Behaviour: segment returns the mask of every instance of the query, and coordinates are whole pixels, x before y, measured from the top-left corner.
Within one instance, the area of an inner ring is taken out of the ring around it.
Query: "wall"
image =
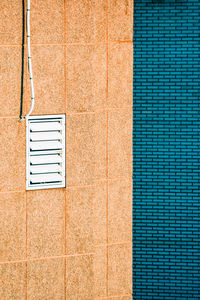
[[[200,4],[198,0],[165,0],[135,0],[134,29],[134,123],[133,148],[134,156],[133,227],[133,299],[191,299],[200,299],[200,285],[199,278],[200,262],[199,258],[200,244],[199,228],[200,224],[199,189],[199,169],[200,165],[199,144],[200,115],[199,82],[200,78],[199,59],[199,35],[200,31],[199,20]]]
[[[132,17],[133,8],[130,0],[97,0],[65,1],[61,0],[31,1],[31,28],[32,56],[36,98],[33,115],[66,113],[66,145],[67,153],[66,172],[67,188],[25,192],[25,122],[18,123],[20,103],[22,11],[21,0],[0,0],[0,91],[1,99],[0,122],[0,236],[0,299],[124,299],[131,299],[132,281],[131,270],[132,266],[131,257],[132,248],[131,233],[132,172],[131,168],[132,144]],[[24,113],[28,111],[30,104],[30,90],[27,67],[25,73],[24,102]]]

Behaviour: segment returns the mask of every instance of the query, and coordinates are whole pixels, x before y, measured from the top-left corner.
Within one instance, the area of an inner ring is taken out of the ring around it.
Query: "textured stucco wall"
[[[20,100],[22,6],[20,0],[0,0],[0,9],[0,154],[0,299],[105,299],[131,299],[131,271],[132,267],[131,254],[131,247],[132,158],[132,34],[133,4],[131,0],[49,0],[43,1],[31,0],[31,9],[32,54],[36,101],[33,114],[45,114],[66,113],[66,138],[67,159],[66,166],[67,188],[25,192],[25,122],[18,123]],[[24,112],[28,111],[30,104],[30,92],[27,66],[25,71],[24,104]]]

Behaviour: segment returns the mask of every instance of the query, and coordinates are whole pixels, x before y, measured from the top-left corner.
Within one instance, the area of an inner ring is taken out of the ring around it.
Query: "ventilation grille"
[[[65,187],[65,115],[49,115],[47,116],[32,116],[27,119],[26,127],[27,131],[27,144],[26,149],[27,153],[27,168],[26,189],[29,190],[39,189],[58,188]]]

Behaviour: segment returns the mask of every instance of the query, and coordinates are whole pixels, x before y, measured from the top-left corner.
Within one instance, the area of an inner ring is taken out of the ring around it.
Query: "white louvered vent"
[[[27,119],[26,127],[27,137],[26,153],[27,159],[26,182],[26,189],[29,190],[41,189],[58,188],[65,187],[65,115],[47,115],[43,116],[32,116]]]

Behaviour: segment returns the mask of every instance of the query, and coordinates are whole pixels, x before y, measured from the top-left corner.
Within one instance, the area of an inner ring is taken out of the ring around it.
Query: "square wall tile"
[[[112,41],[132,41],[133,39],[133,1],[131,0],[109,0],[109,13],[108,17],[109,23],[108,31],[109,35],[109,40]]]
[[[66,253],[71,254],[90,253],[94,251],[94,243],[93,232],[94,222],[93,213],[93,209],[95,198],[95,191],[94,187],[86,187],[84,188],[73,188],[67,189],[66,193],[67,197],[67,207],[66,230]]]
[[[2,158],[0,161],[0,192],[11,191],[25,191],[25,174],[26,170],[25,155],[25,136],[26,138],[25,129],[25,122],[19,122],[17,118],[16,119],[10,118],[0,118],[0,129],[1,133],[0,138],[0,157]]]
[[[32,261],[28,262],[27,270],[28,290],[27,296],[29,300],[42,299],[60,299],[58,300],[64,299],[64,278],[65,260],[61,258],[57,259],[48,259],[44,260]]]
[[[110,179],[115,178],[131,178],[132,174],[132,166],[131,162],[132,148],[132,110],[124,109],[122,110],[115,110],[109,111],[108,126],[108,161],[109,169],[108,171]]]
[[[48,0],[44,1],[32,0],[31,3],[31,42],[34,44],[42,43],[43,44],[55,44],[64,43],[64,0]]]
[[[66,142],[66,179],[67,186],[93,184],[95,177],[95,114],[91,113],[89,114],[83,114],[67,115]]]
[[[94,259],[93,255],[77,255],[79,256],[75,256],[67,257],[66,262],[66,299],[69,300],[93,300],[94,298],[94,276],[93,265]]]
[[[107,220],[106,222],[107,215],[106,208],[107,210],[106,203],[107,202],[106,195],[107,197],[106,183],[104,182],[98,182],[100,183],[96,183],[95,188],[94,208],[94,222],[93,226],[94,242],[95,245],[99,245],[106,244],[107,240],[106,238],[107,230],[106,225],[107,227]]]
[[[104,111],[98,111],[100,112],[96,112],[95,117],[95,176],[96,180],[99,180],[106,179],[106,169],[107,165],[106,164],[107,136],[107,113]]]
[[[0,214],[0,261],[17,260],[25,258],[26,254],[26,197],[25,193],[0,193],[0,204],[1,202]]]
[[[76,112],[95,111],[96,108],[101,108],[105,106],[106,96],[106,45],[69,45],[67,48],[67,56],[66,60],[67,70],[67,97],[66,101],[67,105],[67,112],[75,111]]]
[[[10,299],[21,300],[25,300],[26,298],[26,263],[14,263],[12,264],[1,264],[0,267],[0,299],[6,299],[4,300]]]
[[[95,250],[94,261],[94,268],[93,266],[94,274],[94,294],[96,300],[96,297],[104,297],[106,296],[107,284],[107,247],[105,246],[98,247],[97,246]]]
[[[15,116],[16,118],[19,116],[20,108],[20,98],[21,76],[21,47],[9,46],[11,47],[0,47],[0,62],[1,60],[0,71],[1,77],[0,84],[1,106],[0,116],[4,117],[7,116]]]
[[[2,45],[9,44],[20,44],[22,39],[22,1],[2,0],[0,2],[0,29],[1,27],[0,34],[0,44]]]
[[[27,226],[28,234],[28,257],[54,256],[64,254],[64,219],[65,211],[64,213],[65,201],[65,193],[64,189],[53,189],[51,190],[47,190],[31,191],[27,193],[28,201],[27,203],[28,207],[28,222]]]
[[[133,99],[133,45],[130,43],[123,43],[119,44],[113,44],[109,45],[108,78],[108,103],[109,107],[125,107],[129,106],[132,107]]]
[[[131,242],[130,244],[126,244],[110,245],[108,248],[108,294],[109,296],[116,295],[127,295],[131,294],[132,288],[132,247]]]
[[[102,42],[106,40],[106,0],[81,0],[79,1],[71,0],[67,1],[66,10],[67,30],[66,28],[67,34],[67,43],[85,43],[98,42]]]
[[[32,57],[33,71],[35,91],[35,104],[34,109],[32,114],[61,114],[65,113],[64,81],[64,46],[32,46]],[[30,93],[30,81],[28,75],[27,81],[28,93],[27,110],[29,109],[30,105],[31,98]]]
[[[131,181],[115,181],[109,182],[108,197],[108,237],[109,243],[124,242],[130,241],[131,243],[132,237],[132,186]]]
[[[106,184],[100,183],[93,187],[71,188],[67,189],[66,193],[67,201],[67,209],[66,232],[66,254],[78,254],[89,253],[94,252],[94,246],[104,244],[106,243]]]

